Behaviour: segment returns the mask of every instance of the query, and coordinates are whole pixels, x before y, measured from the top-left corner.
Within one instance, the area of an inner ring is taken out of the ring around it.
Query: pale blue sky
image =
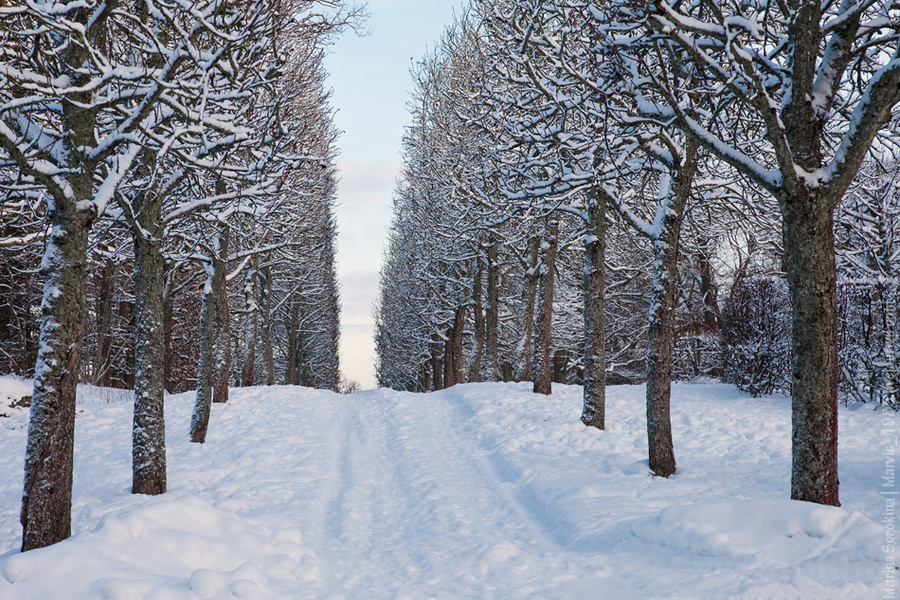
[[[391,194],[399,172],[402,134],[410,119],[406,107],[411,87],[410,66],[433,47],[464,0],[368,0],[368,18],[361,28],[369,34],[361,38],[349,32],[336,42],[325,62],[330,75],[329,84],[333,89],[332,104],[337,110],[336,124],[344,133],[339,141],[341,153],[337,161],[341,179],[338,198],[338,273],[341,284],[342,312],[341,366],[344,373],[367,388],[375,385],[372,304],[377,296],[378,272],[391,215]]]

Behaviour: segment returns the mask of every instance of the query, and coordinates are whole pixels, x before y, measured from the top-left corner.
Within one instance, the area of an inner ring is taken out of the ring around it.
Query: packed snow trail
[[[388,598],[402,597],[404,591],[417,590],[415,597],[491,598],[528,598],[560,578],[577,579],[554,555],[562,552],[531,519],[515,499],[520,493],[514,484],[498,481],[486,456],[461,434],[461,422],[456,411],[445,401],[428,401],[422,396],[383,398],[372,392],[348,414],[342,449],[340,484],[330,508],[324,549],[346,568],[336,575],[349,598],[362,598],[378,589]],[[489,574],[505,570],[516,583],[515,589],[490,589]],[[357,563],[362,557],[379,567],[370,571],[361,571]]]
[[[46,549],[19,555],[18,503],[21,490],[21,459],[4,461],[0,474],[0,599],[209,600],[244,598],[299,600],[435,599],[756,598],[881,598],[886,580],[882,482],[885,441],[878,437],[884,416],[868,408],[841,411],[842,509],[786,501],[790,460],[790,400],[785,398],[748,399],[727,385],[676,386],[673,416],[679,472],[668,480],[652,477],[647,467],[641,387],[610,387],[607,433],[587,429],[578,422],[581,388],[558,386],[551,397],[536,396],[519,384],[476,384],[424,395],[377,390],[347,396],[290,387],[236,389],[229,404],[215,406],[206,445],[186,442],[192,393],[167,398],[169,493],[153,498],[130,495],[130,412],[128,393],[83,388],[77,421],[74,538]],[[0,451],[7,457],[22,456],[26,415],[0,419]]]

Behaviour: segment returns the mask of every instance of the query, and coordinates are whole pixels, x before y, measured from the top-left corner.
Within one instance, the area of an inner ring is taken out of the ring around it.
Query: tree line
[[[156,494],[166,492],[164,393],[197,389],[190,431],[192,442],[205,442],[212,402],[226,402],[229,383],[243,385],[285,383],[337,389],[339,382],[337,346],[339,304],[335,270],[335,133],[322,59],[332,35],[359,16],[358,9],[327,0],[204,0],[193,2],[142,0],[43,2],[0,3],[0,370],[34,377],[27,445],[22,513],[23,551],[48,545],[70,536],[75,394],[79,381],[134,389],[133,493]]]
[[[395,191],[392,228],[383,268],[377,318],[377,374],[380,385],[415,391],[439,390],[465,381],[533,381],[535,392],[550,394],[552,381],[584,385],[583,423],[604,430],[606,384],[645,381],[650,470],[669,477],[676,469],[670,417],[670,385],[675,379],[720,378],[754,394],[782,391],[793,395],[791,498],[838,506],[837,409],[840,398],[899,406],[900,195],[895,120],[900,93],[900,49],[896,7],[887,2],[634,2],[575,0],[476,0],[414,71],[416,91],[410,104],[412,121],[404,140],[404,173]]]

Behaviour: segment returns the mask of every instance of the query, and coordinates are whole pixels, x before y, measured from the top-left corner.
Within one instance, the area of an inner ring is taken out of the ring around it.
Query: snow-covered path
[[[201,447],[186,442],[191,395],[173,396],[167,402],[170,492],[158,498],[130,496],[130,412],[126,397],[87,389],[77,420],[74,538],[50,548],[20,555],[17,517],[22,461],[13,459],[0,466],[0,599],[184,600],[246,598],[317,600],[412,599],[775,598],[881,598],[885,560],[881,486],[884,464],[881,416],[868,409],[841,412],[842,509],[786,501],[789,464],[789,400],[782,398],[748,399],[726,385],[677,386],[673,414],[679,472],[669,481],[651,477],[646,466],[641,387],[609,388],[609,432],[588,431],[579,423],[580,389],[560,386],[550,398],[532,395],[524,385],[479,383],[425,396],[377,390],[346,396],[295,388],[253,388],[233,391],[230,404],[215,407],[207,443]],[[20,457],[24,447],[24,415],[0,422],[0,453]]]
[[[398,597],[406,590],[430,590],[430,594],[458,597],[477,597],[481,591],[477,576],[488,568],[491,559],[502,559],[520,544],[536,544],[537,533],[498,481],[485,476],[486,460],[461,442],[457,420],[445,403],[400,402],[396,403],[373,402],[356,404],[347,417],[342,436],[339,483],[326,520],[324,550],[334,557],[342,572],[338,575],[349,598],[360,597],[370,590],[380,590],[388,597]],[[357,567],[362,556],[377,568],[363,571]]]
[[[355,404],[347,414],[342,435],[339,482],[325,521],[323,551],[334,558],[340,572],[335,574],[348,598],[368,598],[376,590],[386,598],[507,598],[552,597],[541,592],[558,588],[560,581],[577,580],[577,572],[566,567],[565,550],[557,545],[545,522],[535,518],[520,502],[526,490],[497,471],[490,458],[467,430],[463,406],[443,399],[424,402],[424,397],[407,395],[399,402],[394,398]],[[370,569],[359,569],[360,558],[368,561]]]

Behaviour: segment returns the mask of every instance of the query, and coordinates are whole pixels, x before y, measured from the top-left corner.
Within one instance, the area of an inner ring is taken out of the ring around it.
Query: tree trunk
[[[566,350],[558,350],[553,354],[552,361],[552,382],[555,383],[564,384],[568,382],[568,369],[570,356]]]
[[[22,551],[45,547],[71,536],[71,516],[76,393],[81,364],[87,314],[87,252],[90,230],[95,217],[93,177],[97,166],[84,150],[95,146],[96,114],[84,107],[92,103],[92,91],[69,95],[61,102],[62,110],[63,152],[72,170],[66,177],[69,191],[55,194],[47,209],[51,230],[41,265],[44,284],[41,308],[41,328],[27,437],[23,496],[20,517],[23,528]],[[83,45],[74,42],[67,45],[62,54],[64,73],[73,74],[72,85],[81,86],[87,83],[82,67],[87,57]]]
[[[606,371],[605,344],[605,310],[604,306],[605,290],[606,203],[599,195],[594,195],[588,209],[591,229],[585,238],[584,305],[584,358],[583,411],[581,419],[584,424],[601,430],[605,430],[605,405]]]
[[[483,291],[483,270],[479,259],[475,259],[478,263],[474,271],[475,273],[473,284],[473,311],[475,342],[475,346],[469,372],[468,380],[471,382],[480,382],[482,378],[482,366],[485,341],[485,321],[482,301]]]
[[[298,299],[294,298],[291,302],[291,306],[288,339],[288,351],[285,378],[285,385],[299,385],[299,342],[300,336],[299,332],[300,326],[300,303]]]
[[[437,391],[444,389],[444,383],[443,372],[444,368],[440,352],[440,339],[436,334],[433,338],[431,353],[431,365],[433,376],[434,390]]]
[[[499,248],[499,243],[495,241],[488,247],[488,301],[486,315],[486,338],[488,359],[487,364],[487,380],[492,381],[500,381],[499,354],[499,311],[500,279]]]
[[[304,332],[301,327],[298,337],[297,363],[298,367],[298,374],[297,378],[298,384],[305,387],[316,388],[319,384],[312,371],[310,352],[308,351],[309,334]]]
[[[135,199],[135,211],[139,227],[133,227],[135,294],[135,372],[132,458],[133,482],[132,493],[154,495],[166,492],[166,460],[164,406],[165,383],[163,306],[164,286],[164,259],[162,253],[162,241],[158,235],[160,231],[162,200],[153,193],[141,193]]]
[[[782,203],[785,262],[793,309],[792,469],[791,488],[792,499],[839,506],[837,441],[838,435],[837,404],[837,317],[836,270],[834,253],[833,212],[824,208],[829,205],[819,197],[811,195],[804,198],[790,198]]]
[[[667,201],[669,205],[664,217],[658,238],[653,240],[654,254],[654,278],[651,291],[646,393],[649,460],[651,470],[658,476],[668,477],[676,472],[670,413],[672,366],[675,337],[675,296],[677,280],[677,263],[683,214],[690,192],[696,165],[697,145],[693,142],[687,142],[682,163],[674,177]]]
[[[94,385],[101,387],[111,387],[110,372],[112,361],[113,336],[111,334],[111,328],[116,267],[114,261],[105,258],[100,268],[95,272],[97,295],[95,301],[97,336],[97,361]]]
[[[216,351],[216,373],[213,391],[213,403],[227,403],[229,395],[231,352],[231,319],[228,295],[228,286],[224,276],[226,265],[224,261],[227,256],[230,239],[229,229],[226,228],[222,235],[222,246],[223,250],[221,255],[223,274],[221,282],[221,287],[217,290],[216,311],[218,325]]]
[[[457,308],[455,318],[453,333],[451,338],[454,363],[454,379],[456,384],[460,384],[465,383],[463,342],[464,338],[464,334],[466,307],[464,305]]]
[[[422,371],[420,379],[420,392],[427,392],[431,390],[432,382],[432,375],[429,363],[422,366],[421,372]]]
[[[720,328],[720,311],[718,303],[718,293],[715,281],[715,277],[709,257],[714,251],[711,247],[713,240],[706,240],[700,252],[696,256],[696,260],[700,277],[700,292],[702,296],[703,308],[703,323],[706,332],[718,332]]]
[[[224,241],[220,237],[218,255],[206,266],[208,274],[202,301],[200,321],[200,353],[198,367],[196,400],[191,422],[190,433],[191,442],[205,443],[211,408],[212,387],[215,379],[215,333],[214,329],[216,309],[219,291],[223,283],[225,265],[219,257],[224,255],[222,248]]]
[[[452,331],[448,329],[447,336],[443,344],[444,357],[442,362],[443,366],[443,374],[444,390],[454,386],[456,382],[454,378],[455,370],[453,363],[452,336]]]
[[[434,391],[445,390],[443,376],[443,362],[439,354],[432,357],[432,368],[434,384]]]
[[[453,323],[451,327],[448,331],[447,340],[445,344],[445,387],[448,388],[458,384],[465,383],[463,359],[463,340],[465,317],[465,306],[460,306],[455,310]]]
[[[272,322],[271,307],[272,300],[271,271],[270,267],[265,267],[261,273],[263,279],[262,284],[261,301],[263,309],[263,358],[265,370],[265,386],[274,386],[276,381],[274,363],[274,355],[271,331]]]
[[[519,325],[519,340],[517,346],[515,372],[514,377],[515,381],[531,381],[531,367],[534,359],[533,353],[534,316],[539,277],[538,269],[540,254],[540,237],[535,235],[531,239],[529,243],[529,250],[530,264],[525,276],[522,301],[522,312]]]
[[[534,364],[534,379],[533,392],[548,395],[552,393],[551,349],[552,341],[552,321],[556,259],[558,248],[558,222],[554,220],[549,224],[548,237],[545,245],[541,270],[541,279],[540,302],[536,326],[536,336]]]
[[[111,373],[112,377],[111,385],[115,388],[129,390],[133,390],[135,382],[134,376],[135,370],[135,350],[133,342],[123,344],[123,348],[116,352],[120,355],[124,355],[124,359],[123,364],[113,364]],[[130,324],[134,323],[135,313],[135,304],[132,298],[118,303],[118,315],[121,321]]]
[[[89,233],[94,215],[90,211],[78,210],[73,202],[57,197],[49,216],[52,229],[42,264],[42,272],[45,282],[41,308],[42,322],[28,430],[21,521],[23,528],[22,551],[45,547],[68,538],[71,534],[71,512],[73,469],[74,425],[76,406],[76,390],[80,369],[86,317],[86,262]],[[91,183],[89,175],[73,186],[76,198],[91,198]]]
[[[255,267],[248,272],[244,290],[246,316],[244,338],[244,357],[241,378],[241,386],[248,387],[253,385],[256,356],[256,341],[258,325],[258,306],[256,302],[256,289],[257,275]]]

